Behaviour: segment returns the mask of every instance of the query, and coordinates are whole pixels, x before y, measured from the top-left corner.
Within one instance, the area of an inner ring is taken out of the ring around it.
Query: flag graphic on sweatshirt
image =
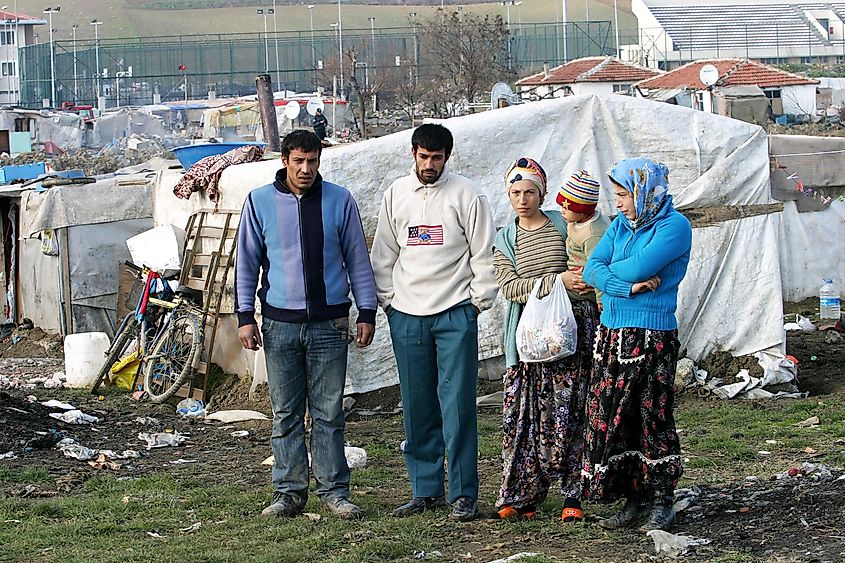
[[[444,242],[442,225],[431,226],[427,225],[414,226],[409,227],[408,246],[439,245],[443,245]]]

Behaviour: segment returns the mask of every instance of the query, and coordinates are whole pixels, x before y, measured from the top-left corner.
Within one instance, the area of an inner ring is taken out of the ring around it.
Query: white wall
[[[17,102],[20,85],[20,73],[17,49],[20,46],[26,44],[26,33],[27,25],[19,25],[14,45],[0,45],[0,62],[8,62],[13,63],[14,71],[12,75],[0,75],[0,104],[12,104]],[[13,22],[7,24],[1,20],[3,22],[0,26],[0,31],[10,31],[14,32],[15,27]]]
[[[607,82],[591,83],[593,82],[582,82],[571,85],[572,90],[574,95],[590,95],[594,94],[599,95],[613,94],[613,83]]]
[[[781,94],[784,114],[803,115],[815,115],[816,111],[816,85],[803,85],[799,86],[790,86],[782,87]]]

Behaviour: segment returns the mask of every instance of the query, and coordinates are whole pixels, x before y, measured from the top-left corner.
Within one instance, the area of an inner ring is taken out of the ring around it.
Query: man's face
[[[294,148],[287,157],[282,158],[284,164],[287,171],[287,182],[289,187],[294,191],[304,192],[310,188],[316,178],[320,162],[320,155],[319,151],[305,152],[302,149]]]
[[[416,174],[421,181],[426,184],[432,184],[436,182],[442,174],[445,165],[448,159],[445,149],[435,151],[426,149],[421,146],[411,150],[415,160]]]

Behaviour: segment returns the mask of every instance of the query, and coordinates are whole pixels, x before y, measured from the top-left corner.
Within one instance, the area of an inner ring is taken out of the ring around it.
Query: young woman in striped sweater
[[[594,300],[571,300],[578,327],[578,348],[575,354],[562,360],[543,363],[520,363],[517,353],[515,335],[522,310],[537,281],[541,281],[539,294],[541,298],[549,294],[558,276],[573,294],[594,292],[582,280],[580,272],[569,271],[567,267],[566,240],[567,223],[560,213],[540,210],[547,187],[546,175],[540,164],[526,157],[515,160],[508,170],[505,181],[511,203],[517,216],[514,222],[499,231],[494,247],[494,269],[502,294],[509,302],[505,330],[505,347],[508,370],[505,377],[503,411],[503,477],[496,506],[498,519],[534,518],[538,505],[544,500],[553,481],[560,481],[565,502],[561,518],[567,523],[584,519],[580,502],[580,477],[584,427],[584,403],[592,361],[591,346],[598,323],[598,311]]]

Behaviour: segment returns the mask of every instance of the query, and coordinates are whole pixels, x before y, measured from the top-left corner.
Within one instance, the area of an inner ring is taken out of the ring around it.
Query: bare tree
[[[507,51],[509,32],[501,16],[475,15],[458,11],[440,9],[433,19],[420,22],[422,55],[426,63],[423,72],[431,77],[435,85],[436,95],[428,100],[431,111],[439,115],[450,115],[456,113],[461,105],[474,103],[480,95],[486,92],[497,82],[512,79],[515,75],[508,67]]]

